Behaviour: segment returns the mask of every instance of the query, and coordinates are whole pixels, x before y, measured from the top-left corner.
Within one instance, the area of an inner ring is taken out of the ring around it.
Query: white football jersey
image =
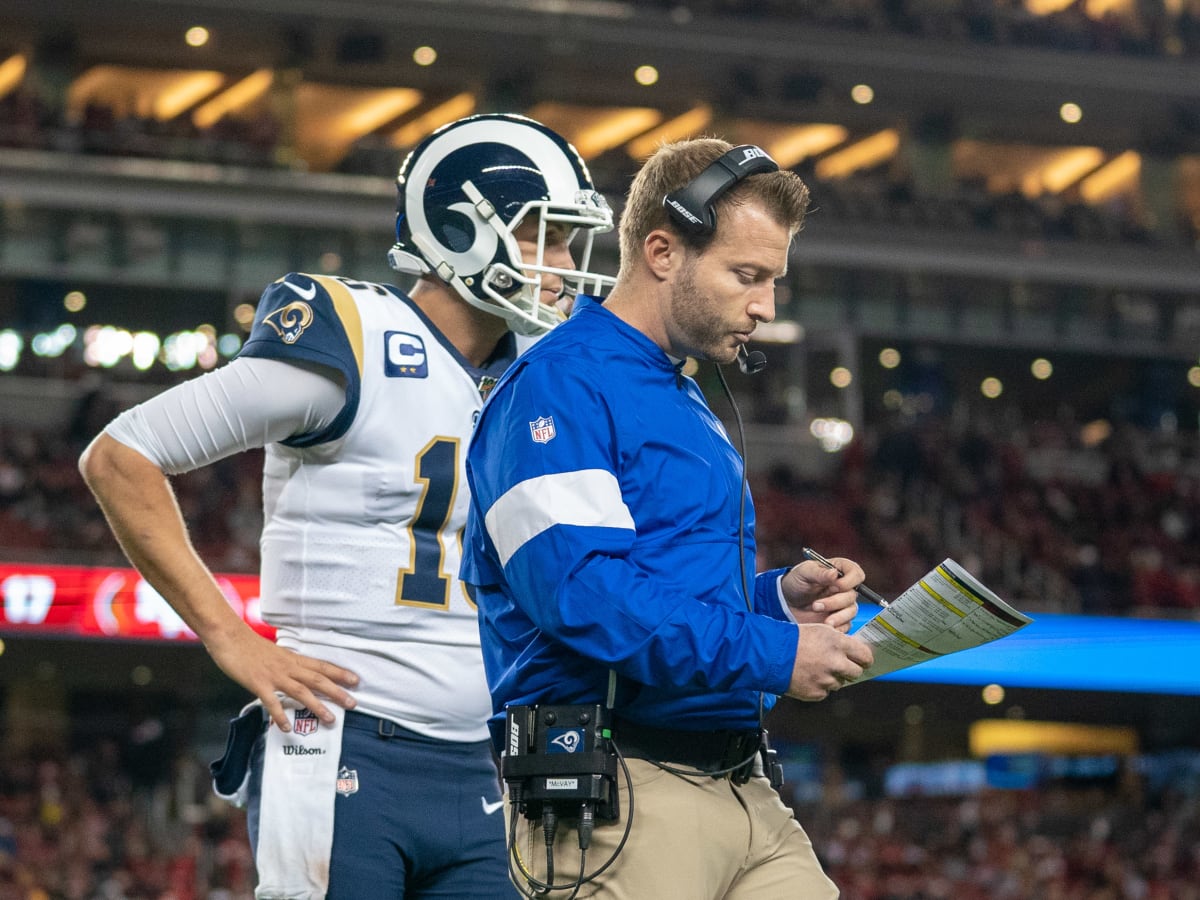
[[[324,276],[289,274],[265,291],[244,354],[325,365],[341,372],[346,382],[346,407],[327,429],[266,446],[261,597],[263,619],[276,627],[279,644],[357,672],[357,710],[394,721],[411,730],[442,740],[483,741],[491,708],[481,659],[476,610],[458,577],[468,500],[464,466],[468,442],[485,393],[512,360],[515,345],[510,334],[484,369],[473,369],[407,297],[393,287]]]

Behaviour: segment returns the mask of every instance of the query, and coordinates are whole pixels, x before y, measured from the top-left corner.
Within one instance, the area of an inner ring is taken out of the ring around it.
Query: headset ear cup
[[[679,228],[690,234],[701,235],[711,234],[715,229],[715,211],[710,207],[698,209],[691,209],[687,204],[687,191],[694,182],[680,190],[667,194],[662,201],[669,216]]]
[[[778,170],[778,165],[765,151],[754,145],[739,145],[726,152],[683,187],[664,196],[663,205],[670,219],[685,233],[700,236],[714,234],[716,227],[716,204],[722,195],[741,180],[753,174]]]

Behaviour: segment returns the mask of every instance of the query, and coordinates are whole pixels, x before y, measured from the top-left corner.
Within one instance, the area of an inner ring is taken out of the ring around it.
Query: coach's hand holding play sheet
[[[857,678],[847,683],[856,683],[1004,637],[1029,624],[1032,619],[1011,607],[953,560],[946,559],[879,612],[855,633],[872,647],[875,662]]]

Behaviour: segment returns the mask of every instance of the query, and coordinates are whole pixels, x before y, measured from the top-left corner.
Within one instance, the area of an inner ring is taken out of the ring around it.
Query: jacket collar
[[[571,319],[578,317],[586,323],[590,329],[597,330],[601,329],[616,336],[622,345],[630,347],[641,360],[657,368],[677,374],[686,360],[676,359],[666,353],[646,335],[603,307],[603,298],[580,294],[576,297]]]

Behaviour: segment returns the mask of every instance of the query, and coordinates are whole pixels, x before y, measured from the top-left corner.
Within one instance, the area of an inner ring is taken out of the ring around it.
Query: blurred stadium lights
[[[924,662],[917,666],[880,676],[877,680],[986,686],[995,683],[1007,688],[1048,688],[1070,690],[1200,696],[1200,670],[1192,663],[1200,643],[1200,621],[1144,619],[1050,613],[1038,613],[1031,624],[1000,640]],[[854,631],[879,610],[873,607],[864,607],[853,622]]]
[[[187,28],[184,38],[186,44],[194,48],[198,48],[207,45],[211,36],[209,29],[203,26],[198,25]]]
[[[394,131],[390,138],[390,145],[397,148],[410,148],[431,132],[450,122],[471,114],[475,111],[477,104],[475,94],[468,92],[462,92],[428,110]]]
[[[574,145],[585,160],[590,160],[609,150],[620,146],[660,124],[663,118],[663,112],[649,107],[605,107],[584,109],[553,101],[536,104],[527,114],[562,134]]]
[[[862,83],[855,85],[851,90],[851,97],[855,103],[862,105],[870,104],[874,100],[875,96],[874,89],[869,85]]]
[[[639,105],[646,93],[631,83],[627,74],[647,59],[646,44],[623,44],[604,22],[588,40],[612,40],[623,88],[591,79],[547,93],[539,82],[563,74],[551,58],[546,70],[521,74],[519,91],[492,96],[483,88],[498,77],[483,54],[465,63],[457,60],[434,87],[404,58],[393,72],[379,71],[353,85],[337,81],[336,37],[328,47],[309,40],[304,53],[292,61],[278,50],[251,53],[226,41],[205,56],[205,70],[169,69],[138,65],[136,49],[118,60],[91,49],[85,59],[101,62],[84,68],[67,90],[72,117],[79,117],[85,100],[107,106],[113,114],[161,115],[190,102],[179,114],[201,129],[241,116],[263,115],[275,108],[275,93],[290,101],[284,135],[295,135],[295,143],[280,143],[265,157],[267,165],[323,173],[338,168],[356,143],[406,149],[441,124],[504,100],[504,107],[543,118],[575,140],[590,160],[619,149],[623,157],[643,158],[661,142],[706,133],[719,133],[736,141],[760,144],[787,168],[805,164],[817,173],[813,192],[821,198],[822,226],[856,225],[861,218],[886,224],[893,214],[928,216],[944,228],[955,229],[956,217],[974,214],[966,205],[892,210],[890,196],[870,196],[896,170],[916,165],[921,179],[914,188],[939,191],[956,184],[985,184],[993,203],[1005,201],[1016,190],[1031,200],[1051,194],[1069,209],[1088,203],[1102,220],[1115,199],[1141,210],[1165,228],[1200,226],[1200,157],[1152,159],[1120,145],[1124,131],[1089,144],[1056,147],[1054,132],[1042,129],[1039,140],[1028,136],[1019,112],[989,96],[974,97],[966,83],[952,95],[920,95],[921,77],[898,59],[891,70],[871,62],[871,54],[832,42],[800,69],[766,52],[751,59],[736,55],[734,45],[691,56],[705,62],[672,63],[672,81],[687,85],[690,108],[677,103],[675,92],[653,104]],[[354,252],[358,236],[371,220],[367,184],[339,187],[335,178],[285,184],[280,171],[262,171],[251,213],[244,208],[249,194],[239,180],[224,196],[206,195],[206,206],[187,211],[228,229],[222,217],[239,222],[222,242],[195,242],[187,229],[172,221],[154,221],[160,237],[155,252],[138,255],[134,220],[106,220],[95,225],[98,243],[67,263],[89,277],[152,283],[179,268],[199,280],[196,286],[235,294],[249,289],[246,282],[268,266],[267,255],[289,268],[288,255],[311,254],[310,268],[328,246],[259,228],[257,220],[315,224],[296,215],[295,202],[327,218],[320,226],[356,234],[338,246],[347,264],[361,267],[369,255]],[[968,269],[981,278],[1006,279],[1019,269],[1027,280],[1060,282],[1083,276],[1089,289],[1112,290],[1125,284],[1111,277],[1116,269],[1139,288],[1179,293],[1194,281],[1187,262],[1174,255],[1162,266],[1126,243],[1100,260],[1072,256],[1088,241],[1023,241],[1017,258],[984,247],[978,252],[939,240],[921,243],[921,228],[893,227],[893,244],[912,238],[916,246],[902,251],[873,235],[851,240],[824,227],[805,236],[806,257],[817,265],[835,268],[854,265],[871,270],[892,266],[901,255],[907,269],[941,274]],[[1026,310],[1013,302],[996,314],[973,302],[965,312],[976,330],[998,321],[1004,337],[1028,338],[1038,315],[1037,302],[1061,305],[1061,309],[1045,311],[1045,321],[1058,324],[1067,341],[1124,328],[1123,319],[1102,317],[1102,298],[1079,305],[1074,296],[1053,297],[1049,291]],[[787,284],[802,306],[788,313],[817,327],[893,322],[912,329],[919,325],[903,293],[874,300],[870,317],[847,302],[842,320],[833,320],[807,283]],[[33,219],[40,227],[24,233],[20,203],[9,208],[0,235],[39,254],[53,253],[61,218]],[[645,13],[629,3],[599,4],[591,14],[586,4],[507,3],[505,15],[516,20],[525,11],[630,18]],[[177,183],[162,184],[114,185],[132,214],[147,220],[159,213],[167,195],[180,190]],[[849,107],[845,92],[853,85],[887,85],[899,121],[910,125],[877,130],[884,123],[872,109]],[[1042,84],[1034,72],[1019,75],[1035,94],[1022,102],[1019,91],[1005,90],[1017,106],[1055,109],[1064,95],[1093,106],[1092,95],[1077,95],[1061,80]],[[761,96],[743,105],[746,118],[732,118],[712,82],[732,64]],[[1186,303],[1175,314],[1139,324],[1147,339],[1161,340],[1156,330],[1173,324],[1177,333],[1191,333]],[[19,52],[0,63],[0,86],[30,81],[29,61]],[[422,38],[429,46],[448,47],[456,32],[422,22]],[[96,181],[109,178],[110,161],[81,156],[75,164]],[[804,79],[808,94],[783,99],[764,87],[786,84],[789,77]],[[609,178],[608,191],[626,170],[620,158],[594,163],[593,171]],[[224,178],[221,166],[185,173],[182,165],[161,165],[183,179]],[[1004,127],[988,127],[973,118],[958,129],[969,100],[971,117],[997,111],[1007,117]],[[1026,227],[1037,211],[1023,210],[1003,225],[988,221],[991,228]],[[683,42],[704,37],[700,20],[671,39]],[[822,185],[866,170],[865,191],[858,184]],[[303,64],[303,78],[282,79],[284,65]],[[929,61],[944,76],[954,72],[953,58]],[[380,170],[394,172],[395,155],[379,154]],[[137,172],[150,175],[156,162],[138,160]],[[1153,297],[1145,301],[1153,306],[1174,303],[1174,297]],[[34,188],[23,188],[12,196],[27,204]],[[247,75],[246,58],[266,64]],[[635,99],[635,105],[616,105],[616,95]],[[822,98],[825,83],[844,86]],[[1103,228],[1105,223],[1085,218],[1084,227]],[[345,20],[347,35],[364,24]],[[1092,19],[1099,15],[1093,2],[1083,12]],[[845,71],[833,78],[833,57]],[[302,194],[305,189],[321,195],[316,202]],[[891,92],[902,82],[906,90],[892,99]],[[212,144],[205,136],[196,140],[198,148]],[[1117,126],[1089,121],[1090,129]],[[863,192],[857,197],[838,193],[846,189]],[[768,28],[763,38],[783,40]],[[213,71],[219,71],[219,85],[211,86]],[[970,126],[971,140],[957,137]],[[214,219],[210,207],[227,210]],[[755,337],[775,341],[763,330]],[[1147,78],[1156,63],[1147,60]],[[187,323],[170,323],[162,332]],[[1191,96],[1186,88],[1180,106]]]
[[[4,97],[17,87],[25,77],[27,62],[25,55],[17,53],[0,63],[0,98]]]
[[[706,104],[701,104],[660,124],[651,130],[629,142],[625,149],[630,157],[640,160],[652,154],[659,145],[683,139],[702,132],[712,120],[713,116],[712,108]]]
[[[1101,20],[1107,15],[1118,12],[1127,12],[1134,0],[1087,0],[1080,5],[1085,15],[1094,20]],[[1043,17],[1062,12],[1071,6],[1076,5],[1076,0],[1024,0],[1024,6],[1033,15]]]
[[[35,356],[43,358],[59,358],[72,348],[77,349],[83,362],[90,367],[113,368],[126,358],[137,371],[147,371],[158,363],[172,372],[197,368],[212,369],[221,358],[233,358],[241,350],[242,338],[228,333],[218,336],[212,326],[202,325],[193,330],[176,332],[164,338],[153,332],[145,330],[135,332],[109,325],[91,325],[81,335],[74,325],[65,322],[52,331],[36,333],[29,342],[29,348]],[[25,338],[17,331],[10,328],[0,331],[0,371],[12,371],[20,361],[25,345]]]
[[[426,91],[415,87],[371,87],[325,84],[307,78],[293,87],[295,157],[286,152],[280,159],[298,158],[309,171],[327,171],[343,158],[355,142],[397,122],[387,141],[397,148],[411,146],[431,129],[475,110],[479,104],[473,91],[463,91],[425,111]],[[151,116],[163,121],[188,112],[197,128],[211,128],[223,119],[252,111],[277,81],[277,73],[263,67],[242,78],[210,70],[159,69],[111,63],[88,67],[68,88],[68,110],[77,121],[89,104],[108,108],[117,116]],[[989,191],[1002,195],[1017,186],[1029,197],[1065,192],[1078,185],[1081,199],[1092,206],[1140,189],[1142,160],[1136,151],[1122,148],[1023,146],[995,140],[955,140],[949,134],[953,178],[986,177]],[[557,99],[532,106],[518,102],[517,107],[572,137],[590,159],[622,145],[633,158],[644,158],[659,142],[703,133],[713,122],[714,112],[704,103],[682,113],[650,107],[596,107]],[[894,159],[902,149],[900,133],[890,128],[830,153],[849,138],[850,130],[845,124],[796,122],[794,118],[771,121],[727,120],[721,125],[723,132],[762,146],[788,168],[817,156],[817,177],[836,180]],[[1200,162],[1179,159],[1179,202],[1193,221],[1200,219]],[[0,65],[0,96],[28,77],[26,59],[18,53]]]
[[[19,361],[24,342],[20,334],[12,329],[5,329],[0,332],[0,371],[11,371]]]
[[[974,757],[984,757],[996,754],[1011,754],[1032,752],[1078,754],[1133,754],[1139,751],[1138,734],[1134,728],[1123,726],[1102,726],[1073,723],[1000,719],[981,719],[972,723],[969,729],[969,750]]]
[[[657,68],[651,65],[643,64],[636,68],[634,74],[634,78],[637,83],[643,86],[651,86],[657,83],[659,79],[659,72]]]
[[[154,117],[161,121],[167,121],[176,117],[218,90],[225,81],[225,76],[219,72],[200,71],[182,75],[166,86],[159,92],[152,106]]]
[[[847,147],[819,160],[816,166],[816,175],[822,179],[835,179],[844,178],[857,171],[874,167],[894,157],[900,148],[900,135],[896,129],[886,129],[854,143]]]
[[[133,342],[130,355],[134,367],[140,371],[145,371],[151,367],[157,358],[161,343],[159,337],[151,332],[142,331],[136,333],[133,337]]]
[[[1081,181],[1079,185],[1081,197],[1086,201],[1093,204],[1106,202],[1119,195],[1136,191],[1142,166],[1141,156],[1133,151],[1125,151],[1105,163]]]
[[[853,426],[848,422],[840,419],[828,417],[817,417],[812,420],[809,430],[824,451],[828,453],[835,453],[840,451],[852,441],[854,436]]]
[[[350,108],[342,112],[340,118],[335,120],[340,128],[340,136],[352,140],[372,131],[382,124],[392,120],[417,106],[423,97],[419,92],[405,88],[377,90],[360,96],[356,104],[350,104]]]
[[[228,114],[240,111],[266,94],[274,81],[274,73],[269,69],[260,69],[238,81],[219,94],[195,109],[191,118],[196,126],[203,129],[211,127]]]
[[[74,343],[77,336],[77,329],[69,323],[64,323],[52,332],[36,334],[29,345],[35,355],[45,357],[59,357]]]
[[[225,81],[225,75],[218,71],[132,67],[103,64],[91,67],[71,83],[67,93],[68,111],[79,120],[83,119],[88,107],[108,107],[119,117],[153,118],[164,121],[174,118],[216,92]]]
[[[1060,117],[1065,123],[1072,124],[1077,124],[1083,119],[1083,111],[1079,104],[1072,102],[1066,102],[1061,105],[1059,112]]]
[[[409,88],[388,88],[372,89],[305,83],[296,87],[295,96],[297,111],[296,151],[310,168],[323,171],[332,167],[355,141],[388,124],[419,105],[423,97],[422,92]]]
[[[807,159],[818,156],[847,140],[850,131],[843,126],[828,124],[812,124],[785,128],[775,137],[765,142],[765,148],[780,165],[787,168],[793,167]]]
[[[615,110],[579,131],[575,143],[581,155],[586,159],[590,159],[625,143],[632,138],[659,124],[662,119],[662,113],[658,110],[646,107]]]
[[[215,344],[208,335],[197,332],[179,332],[168,336],[163,340],[162,357],[164,365],[171,371],[188,370],[198,365],[203,369],[212,369],[216,362]]]
[[[1106,155],[1097,147],[1078,147],[1056,153],[1044,165],[1028,174],[1022,184],[1022,191],[1026,196],[1035,197],[1045,193],[1057,194],[1079,181],[1084,176],[1095,171],[1104,161]]]
[[[758,324],[753,333],[753,340],[763,342],[784,344],[799,343],[805,339],[805,330],[802,324],[794,320],[778,319],[771,322],[763,322]]]

